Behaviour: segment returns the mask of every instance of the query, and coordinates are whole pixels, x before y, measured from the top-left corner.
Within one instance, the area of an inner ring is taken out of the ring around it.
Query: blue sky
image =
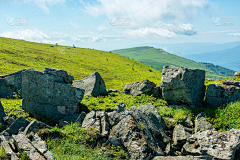
[[[87,0],[89,1],[81,0],[0,0],[0,36],[44,43],[58,44],[68,46],[73,46],[98,49],[103,50],[110,50],[123,48],[132,45],[148,43],[168,44],[191,43],[197,42],[198,43],[212,42],[217,43],[224,43],[240,41],[240,0],[234,0],[229,1],[225,0]]]

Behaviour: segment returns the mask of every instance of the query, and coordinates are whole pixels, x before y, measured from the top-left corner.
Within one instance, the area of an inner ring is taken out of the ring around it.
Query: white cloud
[[[44,40],[50,40],[50,37],[46,34],[43,32],[36,29],[27,29],[23,30],[18,30],[8,31],[4,31],[2,34],[1,32],[0,36],[3,37],[18,39],[23,39],[29,41],[42,42]]]
[[[71,36],[71,40],[72,40],[76,42],[84,42],[82,40],[77,37],[73,36]]]
[[[228,36],[239,37],[240,37],[240,33],[228,33]]]
[[[192,18],[196,15],[198,8],[203,12],[208,12],[208,9],[212,7],[214,3],[212,3],[207,0],[155,0],[113,0],[115,1],[109,0],[96,0],[99,2],[95,5],[83,2],[85,5],[85,11],[91,15],[97,17],[102,15],[106,15],[109,19],[116,18],[130,18],[132,22],[132,26],[140,26],[155,22],[161,20],[181,20],[185,19]]]
[[[105,39],[104,39],[99,36],[94,36],[93,38],[92,36],[92,41],[95,42],[102,42],[107,40]]]
[[[194,18],[198,12],[202,12],[208,14],[208,9],[209,10],[215,7],[215,4],[207,0],[142,0],[113,0],[96,0],[99,2],[96,4],[90,4],[83,1],[82,2],[85,6],[85,12],[95,17],[103,16],[103,15],[107,16],[109,20],[108,24],[104,24],[97,27],[97,30],[102,30],[110,26],[122,31],[126,36],[137,37],[151,36],[160,37],[170,38],[174,37],[178,35],[185,35],[189,36],[196,35],[197,31],[192,24],[189,23],[185,24],[180,21],[187,20]],[[136,29],[131,29],[134,27]]]
[[[188,36],[192,35],[196,35],[196,29],[192,26],[194,25],[187,23],[189,24],[168,24],[161,22],[155,26],[151,27],[144,27],[137,29],[128,29],[123,32],[125,36],[130,37],[136,38],[141,37],[154,37],[158,38],[161,37],[168,38],[172,38],[178,35],[188,35]]]

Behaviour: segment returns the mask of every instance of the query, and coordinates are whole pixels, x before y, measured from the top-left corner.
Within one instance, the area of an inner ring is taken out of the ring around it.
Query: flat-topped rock
[[[22,73],[22,90],[23,104],[22,106],[24,110],[35,116],[42,115],[48,118],[52,118],[56,122],[61,119],[67,116],[75,113],[79,111],[78,106],[82,99],[84,95],[84,90],[77,88],[73,87],[72,85],[61,82],[59,82],[59,76],[58,74],[62,75],[62,74],[66,75],[67,73],[65,71],[52,69],[54,70],[47,69],[46,73],[34,70],[26,71]]]
[[[46,67],[45,66],[44,73],[50,74],[56,76],[56,82],[64,83],[68,84],[72,84],[74,79],[74,77],[66,72],[66,71],[54,68],[50,68]]]
[[[198,105],[199,105],[202,100],[203,100],[205,92],[205,88],[206,88],[204,84],[205,78],[205,72],[204,70],[194,69],[187,69],[187,68],[172,66],[164,66],[162,72],[162,78],[160,86],[162,89],[162,95],[164,99],[171,103],[176,104]]]

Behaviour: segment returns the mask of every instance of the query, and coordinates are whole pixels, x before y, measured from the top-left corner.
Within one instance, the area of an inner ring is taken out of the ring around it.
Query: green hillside
[[[32,68],[38,70],[43,71],[45,67],[49,67],[61,69],[65,70],[69,73],[73,75],[76,80],[82,79],[91,74],[95,71],[99,72],[103,78],[106,84],[107,88],[113,88],[122,89],[126,83],[133,82],[141,81],[145,79],[149,79],[149,80],[159,84],[161,80],[161,72],[146,65],[120,55],[114,53],[95,50],[93,49],[77,48],[65,46],[52,45],[48,44],[37,43],[20,40],[5,38],[0,37],[0,63],[1,61],[0,70],[0,75],[12,73],[23,69]]]
[[[228,76],[231,77],[234,75],[234,71],[229,69],[211,64],[200,63],[172,54],[168,53],[165,51],[161,49],[157,49],[152,47],[148,47],[146,46],[144,47],[140,47],[130,48],[117,50],[111,51],[113,52],[123,56],[125,56],[135,60],[139,62],[142,62],[159,70],[160,70],[165,66],[174,65],[176,66],[189,68],[194,69],[201,69],[206,70],[206,77],[209,78],[223,78]]]

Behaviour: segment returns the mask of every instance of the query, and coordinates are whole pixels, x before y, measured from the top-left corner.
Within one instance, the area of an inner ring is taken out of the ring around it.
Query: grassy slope
[[[136,47],[134,48],[123,49],[112,51],[115,53],[132,58],[138,62],[142,62],[148,65],[152,65],[155,69],[161,70],[163,66],[175,65],[176,66],[189,68],[194,69],[202,69],[207,71],[206,73],[206,77],[209,78],[221,78],[232,75],[233,77],[234,71],[229,70],[224,68],[220,68],[225,71],[229,71],[230,74],[226,75],[214,72],[205,65],[185,58],[177,56],[173,54],[170,54],[162,50],[151,47]]]
[[[33,68],[42,71],[45,66],[59,68],[63,69],[75,76],[75,79],[81,79],[90,74],[94,71],[98,71],[103,76],[108,88],[113,87],[120,90],[125,84],[126,82],[139,81],[146,78],[159,84],[161,76],[160,72],[153,69],[145,65],[121,56],[107,52],[79,48],[65,47],[65,54],[61,54],[58,51],[58,46],[49,47],[52,45],[35,43],[4,38],[0,38],[0,57],[1,61],[0,72],[2,74],[6,74],[26,68]],[[101,110],[109,111],[113,110],[120,101],[124,102],[129,109],[132,106],[138,106],[147,103],[153,103],[159,111],[168,126],[184,123],[187,115],[194,121],[197,114],[201,112],[207,112],[207,120],[211,122],[217,130],[221,131],[230,130],[231,128],[240,129],[240,118],[239,116],[240,106],[239,102],[220,107],[218,109],[206,108],[191,108],[175,109],[171,107],[162,99],[157,99],[145,95],[139,96],[131,96],[120,93],[121,94],[111,94],[106,97],[85,97],[81,104],[90,110],[103,111]],[[64,130],[66,134],[64,138],[51,138],[46,140],[50,150],[57,159],[109,159],[111,158],[98,153],[103,150],[103,148],[89,146],[89,143],[95,143],[94,138],[96,135],[77,126],[67,125]],[[11,100],[5,99],[0,99],[3,105],[5,111],[8,116],[12,116],[16,118],[20,116],[28,118],[29,114],[22,110],[22,99]],[[122,158],[127,159],[127,155],[116,149],[109,149],[109,152],[116,154],[116,159]],[[222,83],[223,80],[206,80],[204,84],[208,85],[212,83]],[[37,117],[37,120],[50,124],[47,119],[43,119],[43,117]],[[173,118],[174,122],[166,120],[168,117]],[[54,132],[59,129],[54,128]],[[150,68],[153,72],[149,72]],[[29,118],[30,120],[34,118]]]
[[[65,70],[74,76],[75,80],[82,79],[91,74],[95,71],[99,72],[103,78],[106,84],[107,88],[115,88],[122,89],[126,83],[140,81],[147,78],[155,83],[159,84],[161,79],[161,72],[154,69],[146,65],[127,58],[114,53],[100,51],[92,49],[78,48],[59,46],[54,45],[37,43],[29,42],[23,40],[19,40],[4,38],[0,38],[0,74],[7,74],[23,69],[31,68],[42,71],[44,70],[44,67],[49,67],[61,69]]]

